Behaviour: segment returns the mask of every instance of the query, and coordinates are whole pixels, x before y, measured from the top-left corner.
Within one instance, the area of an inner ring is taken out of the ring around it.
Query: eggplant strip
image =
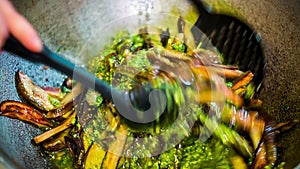
[[[37,136],[33,139],[36,144],[38,144],[42,142],[59,133],[69,128],[75,124],[74,122],[76,121],[76,113],[74,112],[71,116],[58,126],[41,134],[42,135]]]
[[[43,142],[42,146],[44,146],[42,147],[48,151],[57,151],[67,147],[66,142],[65,144],[65,139],[64,137],[68,135],[70,131],[70,129],[67,129],[65,130],[54,137],[51,140]]]
[[[275,144],[275,138],[276,134],[272,129],[274,125],[273,122],[266,122],[266,126],[264,132],[264,136],[263,140],[265,144],[266,148],[266,151],[267,163],[268,161],[267,165],[274,166],[277,159],[277,148]]]
[[[226,98],[227,102],[231,103],[236,106],[239,107],[241,107],[242,106],[244,102],[242,97],[236,94],[229,88],[224,84],[222,83],[217,83],[217,87],[221,93],[222,91],[223,93],[223,94]],[[191,67],[191,68],[193,72],[197,77],[196,78],[196,82],[198,87],[202,88],[203,83],[203,79],[210,80],[214,74],[216,72],[211,72],[203,66],[199,67]],[[206,92],[210,92],[208,91],[200,91],[200,100],[201,102],[201,99],[207,99],[202,101],[203,102],[209,102],[213,100],[208,100],[209,98],[214,99],[220,99],[219,97],[215,97],[213,98],[210,96],[215,96],[219,95],[219,96],[221,95],[217,93],[217,95],[212,92],[210,94]],[[206,93],[208,94],[203,94],[204,93]],[[202,93],[201,95],[201,92],[204,92]],[[205,97],[208,96],[210,97]],[[202,77],[202,80],[201,79]]]
[[[208,73],[208,69],[205,69],[205,67],[198,67],[192,66],[190,65],[191,70],[193,71],[195,75],[203,77],[205,79],[210,80],[212,73],[211,76],[209,71]],[[213,73],[215,72],[210,72]]]
[[[170,59],[166,57],[162,57],[162,55],[158,55],[153,51],[148,51],[146,55],[147,55],[147,58],[152,65],[155,65],[155,67],[162,67],[162,66],[173,69],[174,68],[174,64]]]
[[[103,162],[102,167],[109,169],[114,169],[117,167],[118,163],[119,160],[122,154],[123,154],[123,150],[126,142],[127,136],[128,131],[122,126],[121,125],[117,133],[116,134],[116,138],[114,142],[110,145],[107,153]]]
[[[72,110],[74,106],[74,102],[72,101],[54,110],[49,111],[46,116],[46,118],[51,119],[53,119],[61,117],[64,115],[68,112]]]
[[[251,99],[249,105],[250,108],[261,108],[262,106],[262,101],[259,99]]]
[[[237,78],[241,76],[244,72],[237,70],[232,70],[230,69],[218,68],[216,66],[214,70],[218,73],[217,74],[221,75],[219,76],[224,76],[226,78]],[[209,67],[212,68],[213,68],[213,67]]]
[[[246,72],[242,78],[233,84],[232,88],[230,89],[235,90],[241,87],[246,86],[248,85],[253,78],[255,76],[249,71],[247,72]]]
[[[75,107],[78,107],[79,101],[83,99],[82,96],[83,94],[85,97],[86,92],[84,91],[87,91],[80,88],[75,86],[74,89],[75,94],[67,94],[63,101],[59,104],[62,104],[56,109],[47,112],[46,118],[50,119],[54,119],[59,120],[65,119],[74,111]],[[74,96],[74,97],[72,100],[71,97]],[[77,93],[81,91],[83,92],[79,93]],[[71,101],[67,103],[70,99]]]
[[[236,123],[238,124],[239,128],[243,128],[244,130],[248,131],[253,145],[255,149],[257,148],[259,143],[262,138],[265,126],[265,123],[263,119],[261,118],[259,118],[258,112],[252,111],[250,111],[248,112],[243,109],[240,109],[235,115]]]
[[[298,119],[297,119],[293,119],[295,120],[291,120],[286,122],[276,124],[273,128],[272,126],[272,131],[273,131],[277,134],[281,133],[292,128],[293,127],[300,122],[299,121]]]
[[[65,141],[70,151],[74,158],[73,166],[76,168],[82,168],[83,164],[84,156],[85,156],[85,152],[82,141],[80,137],[74,138],[69,136],[65,136]]]
[[[256,153],[254,161],[252,162],[251,169],[259,169],[264,168],[267,164],[267,160],[266,147],[264,142],[261,142],[259,145],[258,150],[257,148]]]
[[[97,169],[101,168],[103,161],[106,155],[106,151],[99,145],[96,143],[94,141],[87,151],[84,161],[84,167],[88,169]]]
[[[61,93],[61,88],[55,87],[40,87],[50,96],[56,98],[60,100],[63,98],[62,91]]]
[[[253,162],[251,166],[251,169],[259,169],[267,167],[265,166],[274,167],[275,163],[277,159],[277,149],[275,145],[275,137],[276,133],[272,129],[274,125],[273,122],[267,122],[264,132],[264,135],[255,153],[255,157]]]
[[[276,124],[274,123],[276,122],[268,121],[267,120],[266,125],[264,131],[263,137],[255,154],[255,158],[253,162],[251,167],[252,169],[256,169],[265,168],[266,166],[270,167],[274,167],[277,159],[277,148],[275,143],[275,139],[276,135],[280,133],[289,129],[299,122],[299,120],[295,119],[297,120],[290,120],[292,121]]]
[[[188,65],[182,62],[171,60],[173,59],[168,60],[170,59],[162,57],[157,57],[155,53],[152,51],[151,51],[147,53],[147,56],[151,63],[164,70],[169,70],[168,74],[173,78],[179,77],[179,78],[184,84],[189,85],[194,81],[194,77],[193,73],[188,66]],[[177,52],[176,50],[175,52]]]
[[[248,88],[243,87],[241,88],[239,88],[234,91],[234,93],[240,96],[242,96],[246,93],[247,89]]]
[[[49,142],[45,143],[42,145],[45,150],[50,151],[56,151],[61,150],[67,147],[66,146],[66,145],[64,141],[64,138],[60,139],[62,138],[57,138],[49,140]]]
[[[209,69],[208,67],[204,66],[200,65],[202,66],[196,65],[198,66],[193,66],[191,67],[190,65],[191,70],[197,75],[202,77],[208,80],[212,80],[210,79],[214,76],[218,74],[217,73],[214,69]]]
[[[219,123],[214,119],[212,119],[208,117],[202,112],[200,112],[199,117],[201,123],[206,125],[204,127],[205,131],[203,132],[208,132],[213,134],[215,136],[225,145],[235,148],[243,157],[248,158],[254,156],[252,155],[253,151],[253,148],[249,145],[247,140],[232,129],[228,127],[223,124]]]
[[[227,78],[237,78],[241,76],[244,72],[237,70],[228,69],[219,67],[207,66],[200,65],[193,67],[196,69],[201,69],[198,71],[202,72],[205,71],[218,74],[219,76]]]
[[[260,117],[258,112],[254,111],[247,111],[243,108],[236,110],[234,106],[230,105],[226,105],[222,113],[222,121],[223,121],[230,124],[231,126],[235,126],[240,131],[245,131],[249,133],[250,138],[251,138],[254,149],[256,149],[261,140],[263,136],[265,125],[264,119]]]
[[[244,103],[244,102],[242,97],[234,93],[231,89],[224,85],[222,90],[224,90],[224,93],[227,101],[232,104],[238,107],[241,107]]]
[[[85,127],[88,123],[98,111],[98,108],[95,106],[88,106],[90,105],[86,102],[84,102],[83,101],[82,106],[81,110],[79,105],[79,107],[76,111],[78,112],[78,115],[79,123],[81,127],[81,128],[85,128]]]
[[[1,103],[0,108],[1,106],[1,116],[5,116],[10,118],[22,120],[35,125],[39,127],[45,128],[49,128],[54,125],[48,120],[44,118],[43,113],[23,103],[15,101],[9,101],[9,100]]]
[[[18,71],[16,74],[16,79],[15,77],[17,88],[17,90],[20,96],[21,97],[38,108],[42,110],[48,111],[53,109],[55,108],[54,105],[51,104],[48,93],[40,87],[35,84],[28,76],[21,71]]]
[[[170,49],[171,50],[166,49],[161,52],[161,56],[171,59],[181,60],[183,61],[187,61],[191,60],[191,57],[189,56],[185,53]]]

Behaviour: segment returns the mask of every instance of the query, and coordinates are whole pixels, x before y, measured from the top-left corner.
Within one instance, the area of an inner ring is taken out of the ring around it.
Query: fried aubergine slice
[[[20,97],[24,99],[28,102],[36,107],[41,110],[48,111],[54,109],[55,107],[51,102],[49,99],[49,94],[44,90],[40,87],[35,84],[30,77],[29,77],[24,73],[22,71],[18,71],[16,74],[16,79],[15,77],[17,90],[18,92]]]
[[[36,109],[23,103],[15,101],[8,100],[1,103],[0,108],[1,106],[1,116],[5,116],[10,118],[17,119],[30,123],[42,128],[51,128],[53,125],[53,123],[49,120],[45,118],[44,117],[43,113]]]

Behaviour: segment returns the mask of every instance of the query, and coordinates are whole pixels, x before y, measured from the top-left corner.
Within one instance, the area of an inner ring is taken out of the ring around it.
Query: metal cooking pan
[[[271,117],[276,121],[281,122],[295,118],[300,119],[299,74],[300,36],[300,4],[298,0],[285,1],[281,0],[275,1],[267,0],[263,1],[257,0],[248,1],[244,0],[206,0],[218,12],[236,15],[260,32],[265,55],[268,60],[264,87],[261,92],[260,97]],[[72,1],[62,0],[55,1],[47,0],[26,0],[20,1],[14,0],[14,5],[36,28],[45,44],[55,51],[59,48],[59,52],[75,62],[82,63],[87,59],[84,50],[87,46],[86,42],[98,30],[113,21],[124,17],[146,12],[157,13],[185,14],[191,23],[197,18],[197,12],[189,2],[172,0],[168,1],[158,0],[107,0],[103,1],[91,0],[76,0]],[[29,125],[12,119],[0,117],[0,163],[10,164],[14,168],[51,168],[48,160],[40,155],[40,148],[31,143],[31,139],[41,131]],[[31,77],[38,85],[47,86],[59,86],[65,76],[51,69],[44,69],[43,65],[33,64],[3,52],[0,57],[0,101],[7,100],[19,100],[14,83],[14,75],[17,70],[21,69]],[[286,168],[295,168],[300,162],[298,155],[300,151],[300,125],[297,126],[277,139],[281,160],[286,162]],[[101,49],[97,49],[88,54],[92,56]]]

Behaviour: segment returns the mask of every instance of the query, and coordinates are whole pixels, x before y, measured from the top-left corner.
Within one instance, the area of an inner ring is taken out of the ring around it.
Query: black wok
[[[268,61],[266,69],[266,78],[260,96],[264,103],[264,107],[269,113],[272,119],[281,122],[293,119],[300,119],[300,99],[299,95],[300,87],[299,69],[300,43],[300,4],[298,0],[279,0],[275,1],[267,0],[263,1],[257,0],[248,1],[242,0],[206,0],[217,12],[231,14],[239,17],[248,23],[260,33],[262,45],[266,57]],[[85,49],[91,46],[86,42],[100,28],[119,18],[136,14],[140,12],[167,13],[177,14],[185,13],[190,22],[194,22],[197,14],[189,2],[174,0],[170,1],[150,0],[146,1],[138,0],[108,0],[101,2],[94,0],[74,1],[61,0],[57,1],[45,0],[26,0],[20,1],[14,0],[14,5],[22,14],[32,22],[46,44],[54,51],[58,50],[74,62],[82,63],[89,58],[81,56],[94,56],[100,49],[94,51]],[[47,158],[42,157],[39,147],[32,144],[30,140],[41,131],[27,124],[0,116],[0,169],[2,164],[10,165],[14,168],[51,168]],[[9,100],[19,100],[14,83],[14,74],[19,68],[33,78],[38,85],[47,86],[60,86],[65,76],[51,69],[44,69],[43,65],[33,64],[4,52],[0,57],[0,101]],[[299,155],[300,151],[300,126],[298,125],[288,132],[281,135],[278,139],[279,160],[287,163],[285,168],[295,168],[300,162]]]

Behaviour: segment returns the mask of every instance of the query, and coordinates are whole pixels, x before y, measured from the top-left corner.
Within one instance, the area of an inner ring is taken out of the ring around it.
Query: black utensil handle
[[[101,79],[97,78],[92,74],[82,67],[77,66],[73,63],[66,59],[53,52],[47,47],[43,44],[43,49],[41,53],[35,53],[30,51],[21,44],[17,39],[10,35],[3,48],[5,51],[10,52],[16,55],[32,62],[38,62],[49,66],[65,74],[70,77],[71,77],[80,82],[85,86],[95,90],[102,94],[102,96],[108,99],[112,100],[112,92],[116,96],[123,94],[117,90],[113,88],[107,83]]]
[[[121,97],[121,92],[113,88],[106,82],[98,78],[93,74],[88,72],[85,68],[78,66],[66,59],[60,56],[53,52],[45,46],[43,46],[42,56],[40,57],[45,57],[41,60],[45,61],[44,63],[62,72],[76,80],[80,82],[85,86],[95,90],[99,92],[104,97],[108,99],[112,100],[112,93],[115,95],[120,95]]]
[[[138,115],[141,114],[139,110],[143,110],[146,108],[142,107],[147,104],[135,105],[137,106],[141,106],[136,109],[132,105],[136,100],[134,99],[141,99],[144,101],[143,97],[147,97],[149,94],[143,90],[137,89],[139,91],[132,91],[139,94],[134,97],[129,98],[128,92],[122,92],[110,86],[109,84],[90,73],[82,67],[78,67],[73,63],[51,51],[50,49],[43,45],[43,50],[39,53],[35,53],[30,51],[26,48],[16,39],[12,36],[10,36],[7,41],[3,49],[14,54],[30,61],[42,63],[51,67],[82,83],[86,87],[93,89],[99,92],[105,98],[109,99],[116,104],[117,109],[122,112],[123,117],[132,117],[132,119],[137,119]],[[154,115],[153,111],[154,112],[158,112],[155,110],[160,107],[156,104],[153,109],[149,108],[150,112]]]
[[[38,53],[35,53],[30,51],[26,48],[15,38],[11,35],[7,38],[7,39],[3,47],[3,51],[4,50],[11,53],[16,54],[16,55],[32,62],[43,62],[43,57],[39,56],[42,54]]]

